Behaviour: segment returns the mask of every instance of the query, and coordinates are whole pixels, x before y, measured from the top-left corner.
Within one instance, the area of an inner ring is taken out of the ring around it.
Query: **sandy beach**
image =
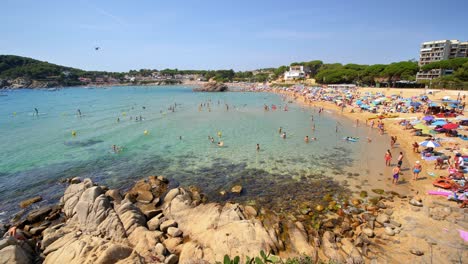
[[[375,153],[382,156],[383,176],[376,175],[375,180],[369,182],[370,188],[382,188],[387,191],[392,190],[409,196],[421,201],[424,206],[421,208],[412,206],[407,202],[396,202],[392,204],[393,218],[407,226],[398,238],[386,240],[382,243],[382,249],[386,252],[380,263],[406,263],[410,262],[437,263],[463,263],[468,257],[468,242],[461,238],[460,232],[468,230],[468,209],[459,208],[459,204],[452,201],[447,201],[447,197],[427,195],[428,191],[438,189],[431,184],[436,178],[429,175],[433,173],[438,176],[448,176],[447,170],[434,169],[435,161],[428,161],[422,160],[420,154],[413,152],[412,142],[423,142],[424,137],[413,136],[398,123],[403,119],[421,119],[426,115],[422,113],[398,113],[398,118],[382,119],[385,126],[386,134],[398,137],[397,143],[392,150],[393,154],[392,165],[396,164],[396,158],[401,150],[407,160],[402,167],[402,178],[405,180],[396,186],[391,184],[391,167],[384,167],[384,153]],[[340,107],[330,102],[311,101],[300,93],[278,89],[273,89],[272,91],[286,96],[297,103],[312,107],[322,107],[354,120],[359,120],[360,125],[369,125],[367,119],[377,115],[366,111],[362,112],[356,111],[351,113],[349,107],[342,111]],[[385,95],[399,95],[404,98],[418,96],[426,94],[430,100],[440,100],[447,95],[454,100],[458,96],[468,95],[467,91],[441,90],[430,90],[431,94],[425,89],[368,88],[367,88],[357,88],[361,94],[368,92],[375,93],[379,92]],[[443,144],[444,152],[448,155],[455,155],[448,149],[459,143],[462,149],[468,147],[467,143],[459,137],[448,139],[443,133],[436,136],[446,140]],[[420,161],[423,169],[417,182],[412,180],[412,167],[416,161]],[[410,249],[415,247],[427,253],[420,257],[410,253]],[[466,127],[460,127],[459,131],[462,135],[467,133]],[[382,180],[385,182],[382,187]]]

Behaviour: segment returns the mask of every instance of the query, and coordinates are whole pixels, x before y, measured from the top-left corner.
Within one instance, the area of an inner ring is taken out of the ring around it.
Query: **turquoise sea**
[[[150,175],[163,175],[169,178],[172,186],[184,186],[195,185],[200,187],[210,201],[223,201],[230,200],[260,204],[280,210],[287,210],[294,207],[289,201],[320,199],[325,192],[347,191],[337,183],[348,177],[359,177],[370,173],[369,165],[373,163],[383,163],[383,154],[370,153],[365,136],[376,136],[366,127],[353,127],[352,121],[340,117],[339,113],[327,111],[319,115],[317,109],[307,108],[285,101],[278,95],[266,93],[229,92],[225,93],[194,93],[191,87],[178,86],[144,87],[68,88],[55,91],[39,90],[17,90],[1,92],[0,101],[0,196],[0,219],[19,210],[18,201],[40,194],[45,200],[36,206],[57,201],[66,186],[60,179],[78,176],[83,178],[88,177],[101,184],[124,190],[137,180]],[[245,188],[241,196],[221,196],[218,191],[229,190],[234,184],[240,184]],[[343,141],[344,136],[360,136],[361,140],[355,143]],[[208,136],[215,137],[215,142],[224,141],[224,147],[219,147],[208,140]],[[279,106],[277,110],[264,111],[263,104]],[[308,144],[303,142],[306,135],[318,138]],[[112,144],[124,149],[118,154],[112,152]],[[278,131],[281,126],[288,136],[282,140]],[[279,108],[288,103],[288,112]],[[256,143],[260,144],[260,151],[256,151]],[[35,115],[34,107],[38,109],[39,115]],[[168,110],[176,105],[174,111]],[[311,130],[313,123],[316,131]],[[335,133],[337,124],[339,132]]]

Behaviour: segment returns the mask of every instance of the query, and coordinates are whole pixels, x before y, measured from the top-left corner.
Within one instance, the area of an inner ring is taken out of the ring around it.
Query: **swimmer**
[[[182,136],[179,136],[179,140],[182,140]]]
[[[118,151],[118,149],[116,145],[112,145],[112,149],[114,153],[117,153]]]
[[[210,139],[211,143],[214,143],[214,137],[211,137]]]
[[[119,123],[120,122],[120,118],[117,118],[117,122]]]
[[[224,146],[224,142],[222,141],[221,141],[216,144],[220,147],[223,147]]]
[[[34,108],[36,116],[39,116],[38,109],[36,108]]]
[[[312,137],[311,140],[316,141],[318,139],[316,137]]]
[[[282,127],[280,127],[279,130],[279,134],[283,133],[282,132]]]
[[[307,136],[305,136],[304,141],[307,143],[309,143],[309,137]]]
[[[80,118],[82,115],[80,109],[77,109],[77,113]]]
[[[283,139],[286,139],[286,132],[283,132],[281,136]]]
[[[256,146],[256,150],[259,151],[260,151],[260,146],[257,142]]]

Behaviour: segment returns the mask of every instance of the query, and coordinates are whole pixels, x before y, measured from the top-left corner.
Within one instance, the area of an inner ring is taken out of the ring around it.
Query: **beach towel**
[[[460,236],[465,242],[468,242],[468,232],[460,229],[458,229]]]

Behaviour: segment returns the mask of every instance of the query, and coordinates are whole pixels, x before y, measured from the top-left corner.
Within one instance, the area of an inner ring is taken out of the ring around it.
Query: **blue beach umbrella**
[[[431,147],[433,148],[442,146],[439,143],[433,140],[428,140],[430,141],[424,141],[419,144],[420,146],[427,147]]]
[[[416,102],[411,102],[410,105],[414,107],[419,107],[421,104],[422,103]]]
[[[432,121],[434,118],[434,116],[429,115],[427,116],[426,116],[422,119],[425,121]]]
[[[442,126],[446,124],[448,123],[442,120],[438,120],[434,122],[430,125],[437,126],[439,125]]]

